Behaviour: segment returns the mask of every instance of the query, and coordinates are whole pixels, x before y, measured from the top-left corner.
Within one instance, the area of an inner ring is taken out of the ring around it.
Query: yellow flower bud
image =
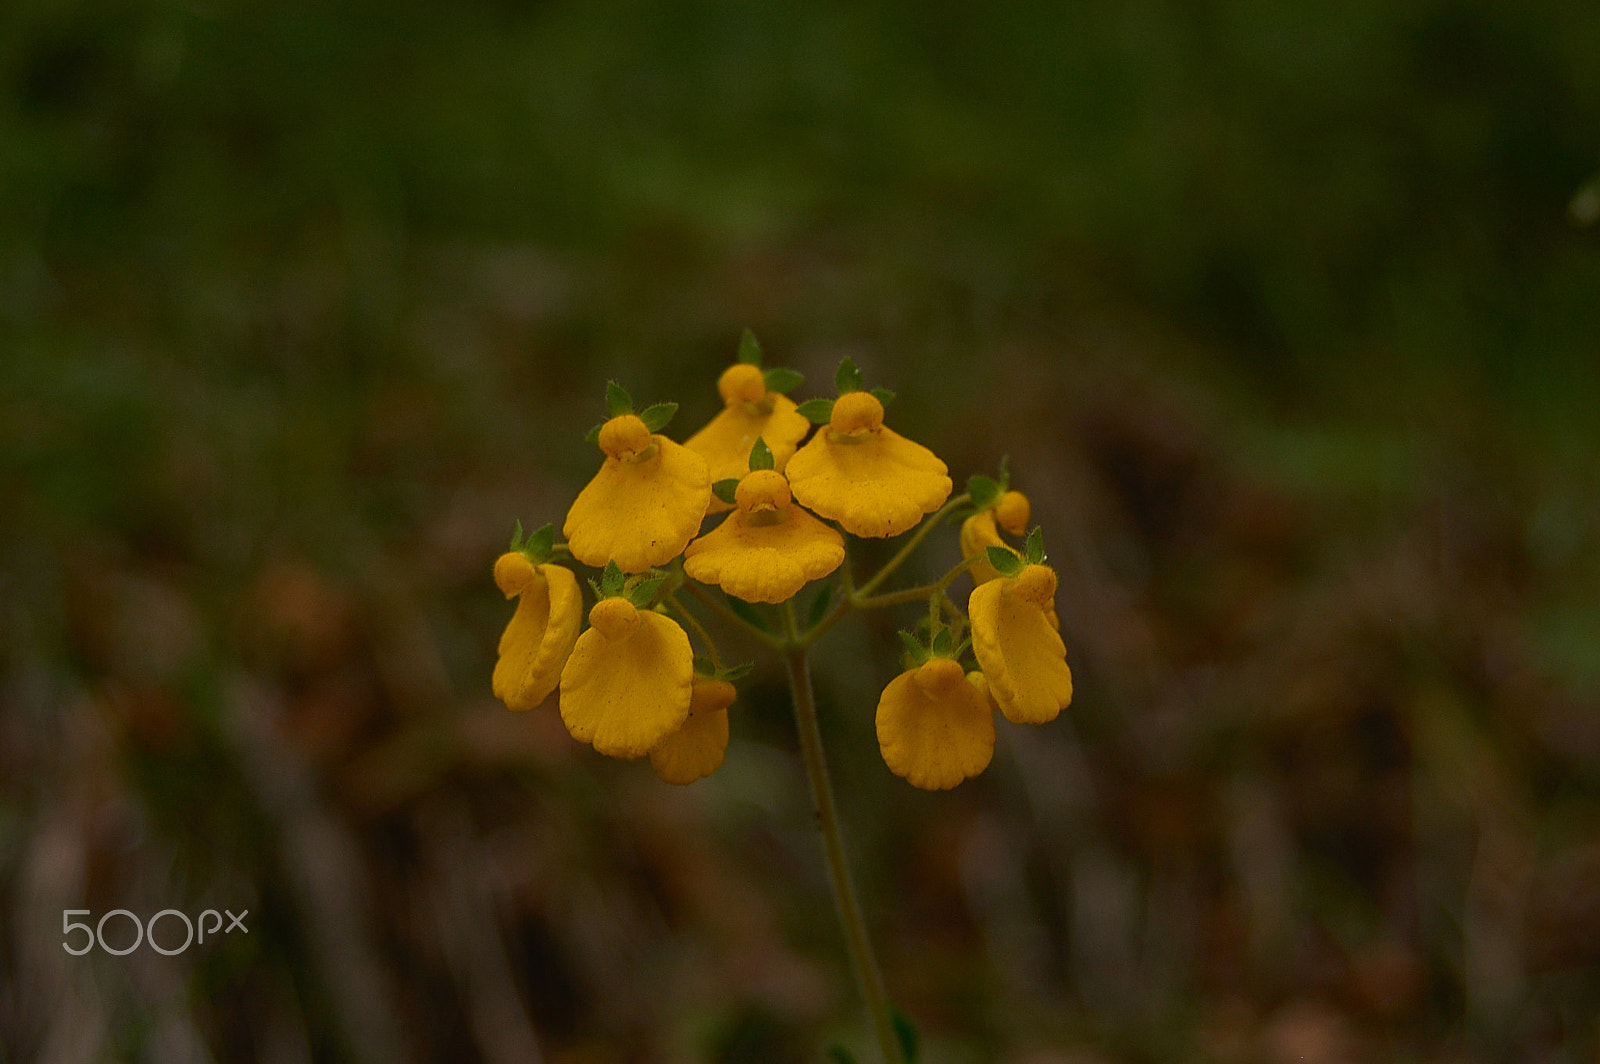
[[[615,597],[598,601],[589,613],[590,625],[612,643],[627,640],[637,629],[640,622],[640,614],[636,607],[625,598]]]
[[[994,508],[995,517],[1000,527],[1015,535],[1021,536],[1026,533],[1031,514],[1030,502],[1022,492],[1011,490],[1004,493]]]
[[[883,428],[884,409],[880,400],[869,392],[855,391],[840,396],[833,406],[830,422],[830,430],[836,437],[855,438]]]
[[[740,403],[755,403],[763,399],[767,393],[762,370],[758,366],[742,363],[736,363],[722,373],[718,382],[718,392],[728,407]]]

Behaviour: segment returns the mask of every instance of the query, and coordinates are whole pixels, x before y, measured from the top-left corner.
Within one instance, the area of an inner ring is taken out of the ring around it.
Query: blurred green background
[[[509,715],[488,691],[495,641],[510,612],[488,575],[514,521],[557,521],[598,460],[582,441],[614,376],[643,401],[679,400],[679,440],[716,411],[715,380],[746,326],[822,395],[841,356],[899,394],[890,423],[946,458],[958,482],[1009,455],[1062,578],[1058,606],[1079,695],[1051,726],[1006,728],[989,772],[949,794],[917,793],[882,767],[870,718],[909,616],[850,620],[818,663],[824,722],[858,875],[891,993],[920,1027],[929,1063],[1600,1061],[1600,234],[1591,226],[1600,143],[1600,17],[1589,1],[1127,0],[1097,4],[769,3],[9,0],[0,28],[0,1061],[816,1061],[830,1041],[868,1046],[828,900],[779,670],[764,660],[743,688],[726,765],[683,791],[573,743],[552,710]],[[249,909],[248,929],[178,954],[64,954],[60,911]],[[955,530],[932,538],[930,571],[955,559]]]

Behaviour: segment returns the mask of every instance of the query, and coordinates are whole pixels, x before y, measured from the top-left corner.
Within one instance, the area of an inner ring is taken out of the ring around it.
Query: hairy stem
[[[845,935],[848,953],[873,1022],[874,1029],[885,1064],[904,1064],[882,978],[874,957],[859,901],[855,893],[844,854],[836,808],[826,764],[810,676],[807,650],[798,646],[793,612],[791,607],[784,612],[791,648],[785,653],[802,755],[806,770],[839,918]]]

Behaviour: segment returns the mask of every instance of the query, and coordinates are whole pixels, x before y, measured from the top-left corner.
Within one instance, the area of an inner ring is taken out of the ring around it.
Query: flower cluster
[[[1037,528],[1020,549],[1005,543],[1002,531],[1021,538],[1030,516],[1027,498],[998,481],[975,475],[957,498],[944,461],[885,425],[886,389],[868,389],[855,364],[846,358],[835,378],[837,397],[797,404],[785,394],[802,380],[792,369],[763,368],[760,347],[746,331],[737,360],[717,381],[724,409],[681,445],[661,434],[677,408],[663,403],[635,412],[632,398],[614,381],[606,391],[607,418],[589,436],[605,457],[566,515],[559,544],[551,524],[525,537],[519,525],[509,550],[494,564],[495,583],[518,604],[499,644],[493,691],[512,710],[532,710],[558,689],[561,716],[572,737],[611,757],[648,758],[661,780],[684,785],[713,772],[724,759],[736,681],[750,666],[725,667],[710,634],[678,595],[682,591],[783,654],[802,654],[848,612],[926,599],[929,616],[907,640],[906,668],[883,689],[875,726],[883,759],[891,770],[922,789],[947,789],[983,771],[993,755],[996,710],[1014,723],[1047,723],[1069,703],[1073,687],[1054,607],[1056,574],[1046,565]],[[933,584],[880,595],[874,590],[945,516],[965,515],[959,536],[962,560]],[[846,536],[888,538],[916,530],[905,546],[875,577],[857,587],[850,570]],[[557,558],[598,570],[586,627],[579,578]],[[802,629],[793,602],[808,583],[828,579]],[[964,612],[947,593],[956,577],[970,571],[976,584]],[[702,534],[707,517],[721,514],[720,522]],[[976,667],[961,664],[969,647]]]

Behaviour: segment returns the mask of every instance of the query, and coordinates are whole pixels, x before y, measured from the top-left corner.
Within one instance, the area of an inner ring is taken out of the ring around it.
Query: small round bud
[[[1020,536],[1025,534],[1031,514],[1031,509],[1028,499],[1020,492],[1012,490],[1004,493],[995,507],[996,520],[1000,527],[1013,534]]]
[[[598,443],[602,451],[610,457],[624,459],[633,457],[651,445],[651,433],[643,421],[635,415],[625,414],[610,419],[603,424],[599,432]]]
[[[501,555],[496,561],[494,569],[494,578],[497,585],[508,599],[521,593],[539,577],[537,570],[523,554],[517,551],[511,551]]]
[[[959,663],[949,658],[932,658],[920,666],[914,675],[914,681],[926,694],[936,697],[941,693],[949,690],[956,685],[965,682],[965,675]]]
[[[1011,581],[1011,593],[1043,610],[1052,608],[1057,587],[1057,578],[1052,568],[1044,565],[1029,564]]]
[[[775,470],[766,469],[752,471],[740,480],[735,492],[735,500],[740,510],[747,513],[788,509],[791,501],[791,492],[787,479]]]
[[[883,425],[884,409],[882,403],[871,392],[855,391],[844,394],[835,401],[830,420],[830,429],[837,435],[857,435],[878,429]]]
[[[608,641],[619,642],[629,638],[639,626],[640,620],[637,608],[625,598],[615,597],[600,600],[591,610],[589,616],[590,625],[601,633]]]
[[[727,406],[731,406],[744,402],[757,402],[766,396],[766,387],[763,373],[759,367],[745,363],[738,363],[723,371],[718,382],[718,391]]]

